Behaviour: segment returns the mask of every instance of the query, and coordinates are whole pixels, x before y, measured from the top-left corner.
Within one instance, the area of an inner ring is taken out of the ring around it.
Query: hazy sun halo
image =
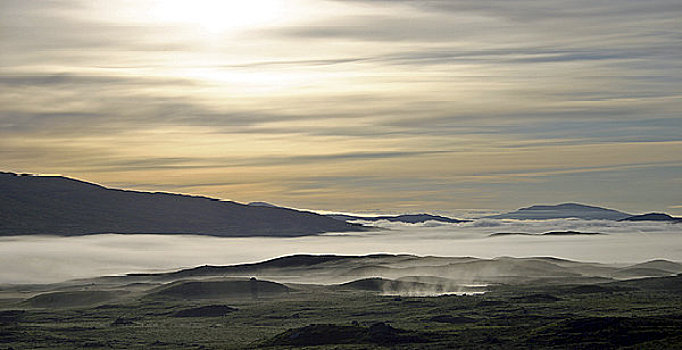
[[[283,7],[283,0],[156,0],[152,10],[156,20],[162,22],[197,25],[212,33],[220,33],[248,28],[271,23],[275,21],[282,15]]]

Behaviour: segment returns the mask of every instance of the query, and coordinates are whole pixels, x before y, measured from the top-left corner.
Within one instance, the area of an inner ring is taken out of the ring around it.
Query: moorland
[[[529,344],[539,348],[576,349],[643,348],[677,348],[682,344],[682,264],[659,259],[625,267],[550,258],[508,258],[486,259],[381,254],[364,256],[294,255],[251,264],[227,266],[204,266],[167,273],[108,276],[49,284],[3,285],[0,294],[0,349],[116,348],[123,349],[235,349],[252,348],[281,349],[292,348],[379,349],[528,348]]]

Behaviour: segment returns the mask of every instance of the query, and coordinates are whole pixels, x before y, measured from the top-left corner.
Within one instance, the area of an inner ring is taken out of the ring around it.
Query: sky
[[[662,211],[682,216],[682,7],[679,0],[482,1],[478,0],[257,0],[245,1],[193,0],[0,0],[0,171],[63,175],[118,188],[199,194],[242,202],[265,201],[291,207],[362,213],[478,213],[509,210],[538,203],[575,202],[605,206],[635,213]]]

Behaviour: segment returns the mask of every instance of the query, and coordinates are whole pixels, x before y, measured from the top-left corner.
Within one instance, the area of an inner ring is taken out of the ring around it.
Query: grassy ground
[[[203,349],[288,348],[292,347],[354,349],[380,348],[431,349],[467,348],[474,349],[497,348],[556,348],[565,349],[644,348],[659,349],[682,348],[682,295],[674,290],[646,290],[634,288],[581,289],[570,286],[528,286],[502,287],[483,295],[471,296],[410,297],[384,296],[367,292],[334,291],[317,288],[295,290],[286,295],[255,300],[249,298],[186,300],[176,300],[129,294],[120,299],[96,301],[89,306],[77,306],[40,308],[26,303],[6,302],[0,306],[0,349],[61,349],[84,348],[155,349]],[[206,310],[225,311],[221,317],[177,317],[178,313],[193,316]],[[236,309],[215,307],[186,312],[194,307],[226,305]]]

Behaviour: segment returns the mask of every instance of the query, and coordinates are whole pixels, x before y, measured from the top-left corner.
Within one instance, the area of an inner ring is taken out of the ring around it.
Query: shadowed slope
[[[541,281],[545,283],[596,283],[610,281],[613,277],[628,278],[647,276],[663,276],[673,274],[677,263],[660,260],[642,266],[620,267],[594,263],[580,262],[547,257],[523,258],[502,257],[491,259],[481,259],[466,257],[422,257],[411,255],[374,254],[362,256],[312,255],[298,255],[286,256],[255,263],[227,266],[204,266],[167,273],[145,274],[133,274],[115,278],[145,281],[170,281],[189,278],[234,277],[254,276],[282,282],[310,283],[300,281],[314,281],[335,284],[371,277],[397,279],[401,282],[416,282],[446,286],[455,284],[482,283],[505,283],[514,284]],[[658,265],[667,267],[667,269],[653,267]]]
[[[385,220],[391,222],[399,222],[411,224],[424,223],[428,221],[432,221],[448,223],[460,223],[469,222],[472,220],[464,220],[429,214],[409,214],[394,216],[383,216],[367,217],[337,214],[327,215],[327,216],[342,221],[353,221],[357,220],[368,221],[372,221],[372,222]]]
[[[173,314],[172,317],[219,317],[224,316],[237,310],[238,309],[225,305],[208,305],[204,306],[186,309],[181,310]]]
[[[677,217],[673,217],[667,214],[663,213],[647,213],[649,214],[638,215],[632,216],[618,220],[621,221],[654,221],[665,222],[678,223],[682,223],[682,218]]]
[[[74,307],[85,306],[107,302],[115,299],[122,294],[126,294],[128,292],[115,291],[58,291],[56,292],[52,292],[40,294],[26,300],[24,304],[34,307],[43,307],[47,308],[64,307]]]
[[[487,217],[487,218],[500,219],[533,220],[557,219],[564,218],[579,218],[587,220],[618,220],[626,218],[632,215],[611,209],[609,209],[573,203],[565,203],[557,205],[537,205],[521,209],[508,213],[497,215]]]
[[[340,344],[365,344],[372,343],[382,345],[387,345],[405,343],[418,343],[427,342],[429,338],[427,335],[395,328],[384,323],[379,322],[366,327],[354,325],[316,324],[312,324],[307,326],[288,330],[272,338],[262,345],[269,346],[306,346]]]
[[[630,266],[630,268],[651,268],[655,269],[662,270],[672,273],[682,273],[682,264],[675,262],[670,261],[661,259],[657,259],[641,263]]]
[[[678,293],[682,293],[682,274],[674,276],[658,277],[650,277],[609,283],[608,286],[638,288],[638,289],[654,291],[664,291]]]
[[[176,299],[209,299],[259,297],[264,296],[272,296],[290,293],[290,289],[283,285],[275,282],[251,280],[252,281],[192,281],[172,283],[166,286],[161,287],[155,291],[151,292],[149,296],[158,296]]]
[[[363,226],[350,224],[309,212],[303,212],[284,208],[256,207],[209,198],[166,193],[153,193],[108,189],[98,185],[58,176],[21,176],[9,173],[0,173],[0,235],[40,234],[77,235],[100,233],[171,233],[200,234],[222,236],[297,236],[328,232],[355,231],[363,230]]]
[[[376,277],[372,278],[366,278],[334,286],[333,289],[340,290],[358,290],[388,293],[401,293],[418,292],[443,293],[449,291],[442,285],[417,282],[391,280]]]

